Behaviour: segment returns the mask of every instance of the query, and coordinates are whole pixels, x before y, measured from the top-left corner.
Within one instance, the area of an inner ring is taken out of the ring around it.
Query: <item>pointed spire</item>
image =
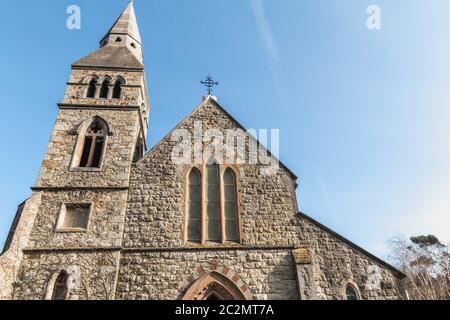
[[[133,1],[131,1],[105,36],[101,40],[99,49],[87,56],[74,63],[73,66],[78,67],[86,66],[109,67],[118,67],[134,69],[143,69],[143,51],[141,39],[134,10]]]
[[[127,35],[134,39],[134,40],[140,44],[142,44],[137,22],[134,9],[133,1],[131,0],[126,8],[111,28],[103,38],[102,41],[111,35]]]

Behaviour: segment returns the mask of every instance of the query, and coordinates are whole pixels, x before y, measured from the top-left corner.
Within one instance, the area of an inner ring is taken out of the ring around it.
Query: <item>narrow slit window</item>
[[[120,78],[115,82],[115,84],[113,90],[113,96],[111,96],[115,99],[121,99],[122,93],[122,87],[124,83],[124,80]]]
[[[102,136],[96,138],[92,161],[91,166],[96,168],[100,167],[101,158],[104,144],[104,137]]]
[[[85,139],[82,155],[80,163],[80,167],[87,167],[90,152],[92,144],[92,137],[86,136]]]
[[[191,172],[189,176],[188,209],[188,223],[187,227],[188,239],[190,241],[199,242],[201,238],[201,176],[199,171],[194,168]]]
[[[108,98],[109,89],[110,81],[109,79],[105,79],[102,84],[100,92],[100,98]]]
[[[206,217],[205,221],[206,233],[206,241],[220,241],[221,237],[220,200],[219,167],[216,163],[206,165]]]
[[[87,93],[87,98],[95,98],[96,88],[97,84],[97,80],[98,79],[94,78],[90,81]]]
[[[239,239],[238,221],[237,212],[237,197],[236,178],[234,173],[231,169],[227,169],[224,174],[224,201],[225,215],[224,213],[225,221],[225,232],[226,240],[231,241],[238,241]]]
[[[143,140],[141,139],[140,139],[135,148],[133,159],[133,163],[137,163],[143,156],[144,150]]]

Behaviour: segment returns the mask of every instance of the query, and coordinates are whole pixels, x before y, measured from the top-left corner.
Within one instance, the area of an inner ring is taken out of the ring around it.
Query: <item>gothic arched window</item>
[[[67,299],[68,289],[68,275],[65,271],[61,271],[61,272],[58,276],[54,284],[53,292],[52,296],[52,300],[65,300]]]
[[[188,217],[187,236],[189,241],[197,242],[201,240],[201,175],[199,171],[195,168],[191,170],[189,177],[188,204]]]
[[[237,209],[237,196],[236,177],[233,171],[229,167],[225,172],[223,177],[224,189],[224,206],[225,214],[224,212],[225,224],[225,236],[226,240],[233,241],[238,241],[239,237]]]
[[[99,118],[95,118],[87,129],[84,135],[83,143],[81,151],[81,154],[78,166],[82,168],[100,168],[103,152],[105,145],[106,137],[108,133],[108,128],[105,122]]]
[[[238,181],[237,173],[231,168],[224,168],[211,158],[207,163],[199,168],[193,168],[187,177],[186,186],[186,219],[185,240],[200,243],[211,242],[224,244],[228,241],[231,242],[239,242],[241,238],[239,224],[240,226],[237,185]]]
[[[87,98],[95,98],[97,82],[99,80],[95,77],[93,78],[92,78],[89,84],[89,86],[87,92]]]
[[[115,99],[120,99],[122,94],[122,87],[125,83],[125,81],[123,78],[119,77],[116,81],[113,89],[113,93],[112,98]]]
[[[109,87],[111,80],[108,78],[106,78],[103,82],[101,88],[99,97],[102,98],[108,98],[109,91]]]
[[[348,300],[359,300],[359,297],[356,289],[350,284],[349,283],[346,287],[346,291],[345,292],[347,301]]]
[[[221,241],[221,221],[220,198],[220,186],[219,165],[215,163],[206,165],[206,197],[205,201],[206,213],[205,221],[206,233],[206,241]]]

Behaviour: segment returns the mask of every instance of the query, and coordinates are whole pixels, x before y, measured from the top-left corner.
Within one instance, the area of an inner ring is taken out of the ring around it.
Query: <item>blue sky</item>
[[[152,111],[148,141],[153,145],[168,132],[199,103],[204,92],[199,83],[208,72],[221,82],[215,93],[222,104],[247,128],[280,128],[280,157],[299,177],[298,193],[300,209],[365,248],[382,257],[386,254],[386,240],[394,235],[435,234],[444,241],[450,241],[450,72],[449,1],[327,0],[188,0],[136,0],[135,8],[143,40]],[[72,63],[97,48],[98,42],[127,4],[126,0],[76,0],[60,1],[11,1],[2,3],[0,66],[1,123],[0,130],[0,244],[4,240],[18,204],[28,197],[37,175],[57,113],[56,103],[61,101]],[[366,28],[367,6],[375,4],[381,8],[382,30],[371,31]],[[82,30],[68,30],[66,8],[72,4],[80,5],[82,15]]]

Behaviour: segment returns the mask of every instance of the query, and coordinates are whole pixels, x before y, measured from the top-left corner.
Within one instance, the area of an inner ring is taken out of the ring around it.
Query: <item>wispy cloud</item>
[[[331,198],[327,182],[321,170],[317,168],[317,181],[321,190],[324,201],[328,207],[329,213],[330,213],[332,218],[336,220],[340,217],[339,216],[331,199]]]
[[[266,16],[265,11],[262,0],[250,0],[250,4],[260,32],[264,42],[266,51],[270,57],[275,63],[279,63],[279,58],[278,51],[273,35],[270,25]]]
[[[250,4],[263,42],[264,49],[266,54],[268,65],[270,69],[272,75],[273,81],[279,96],[282,100],[284,106],[286,106],[286,100],[283,89],[281,84],[279,75],[280,63],[279,53],[276,42],[274,38],[272,30],[269,22],[267,18],[262,0],[250,0]]]

